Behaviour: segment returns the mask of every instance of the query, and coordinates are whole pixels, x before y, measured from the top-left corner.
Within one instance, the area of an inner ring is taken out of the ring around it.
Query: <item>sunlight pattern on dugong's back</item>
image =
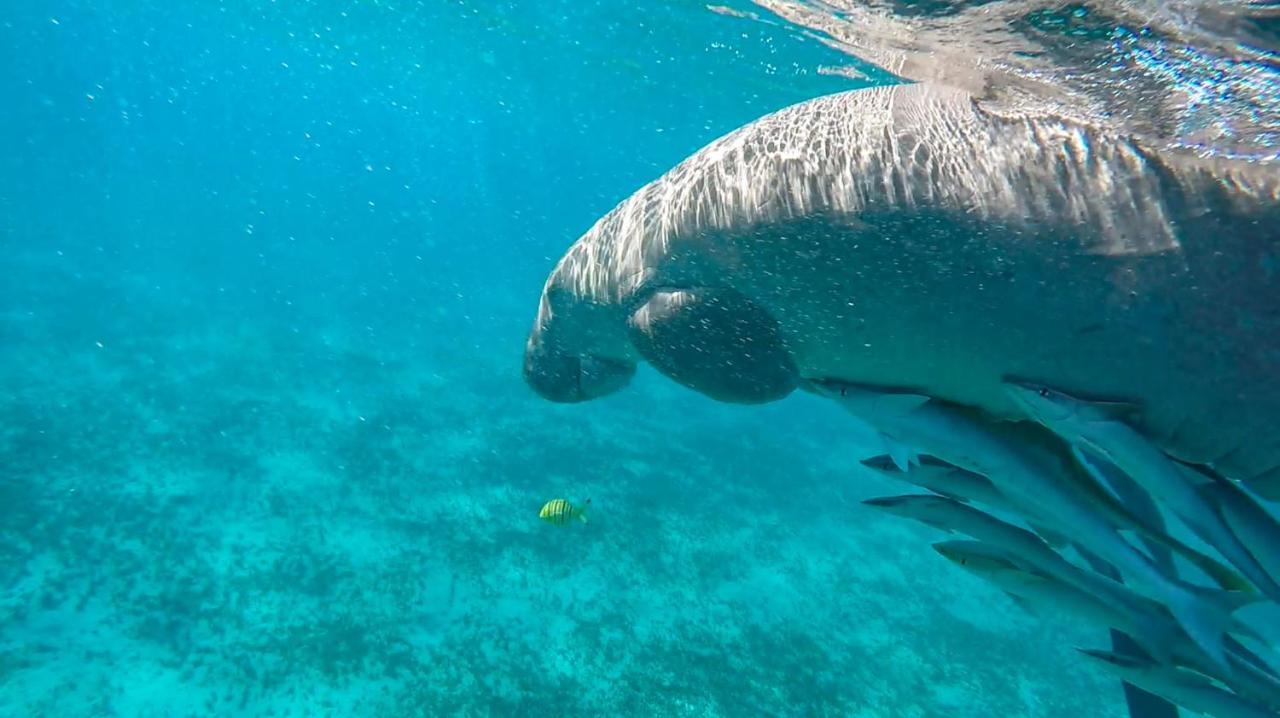
[[[572,267],[572,290],[591,297],[632,291],[675,240],[714,231],[744,232],[752,226],[820,213],[852,216],[875,208],[951,207],[982,218],[1070,224],[1097,237],[1099,251],[1121,253],[1165,250],[1175,247],[1176,234],[1167,215],[1164,180],[1139,146],[1123,141],[1097,142],[1100,130],[1060,121],[1049,115],[1002,118],[976,112],[963,92],[920,85],[857,90],[820,98],[775,112],[715,141],[627,199],[600,219],[570,250],[560,267]],[[1249,202],[1280,198],[1280,180],[1271,174],[1222,175]]]
[[[1280,486],[1280,348],[1280,278],[1274,277],[1280,245],[1280,179],[1276,168],[1156,152],[1120,135],[1046,113],[998,114],[983,110],[961,91],[919,84],[854,91],[812,100],[762,118],[707,146],[606,213],[565,255],[547,281],[526,356],[526,374],[535,388],[551,398],[580,400],[615,390],[642,357],[679,381],[721,399],[727,394],[699,384],[708,372],[680,372],[680,361],[663,361],[673,342],[651,347],[631,316],[639,309],[651,329],[653,295],[680,291],[681,301],[661,304],[679,329],[690,297],[709,298],[729,316],[751,315],[752,327],[776,321],[776,333],[801,377],[839,377],[850,381],[907,387],[1007,416],[1015,415],[999,388],[1001,376],[1026,376],[1079,393],[1140,401],[1144,431],[1180,458],[1217,463],[1226,473]],[[733,352],[688,325],[687,342],[727,367],[752,353],[735,324]],[[573,379],[572,392],[551,385]]]

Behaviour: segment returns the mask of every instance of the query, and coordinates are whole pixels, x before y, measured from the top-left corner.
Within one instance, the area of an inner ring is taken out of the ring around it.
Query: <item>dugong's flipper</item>
[[[767,311],[738,292],[728,289],[698,289],[658,290],[628,319],[629,335],[636,350],[658,370],[672,379],[717,400],[739,403],[762,403],[782,398],[795,389],[798,382],[797,369],[785,345],[778,323]]]

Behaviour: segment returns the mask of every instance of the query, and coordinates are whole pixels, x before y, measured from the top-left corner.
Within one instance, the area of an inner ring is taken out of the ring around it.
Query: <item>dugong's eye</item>
[[[1038,391],[1039,396],[1043,398],[1050,398],[1051,394],[1050,390],[1046,388],[1042,387]]]

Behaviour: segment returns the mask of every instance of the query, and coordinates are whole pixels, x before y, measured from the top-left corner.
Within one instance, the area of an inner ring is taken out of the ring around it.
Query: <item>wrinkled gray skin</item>
[[[1132,421],[1156,443],[1180,460],[1207,463],[1280,499],[1280,166],[1230,165],[1152,150],[1101,129],[1049,115],[997,116],[957,91],[919,84],[854,91],[815,99],[762,118],[710,144],[617,206],[577,241],[549,276],[526,351],[524,377],[540,395],[558,402],[582,401],[614,392],[626,384],[641,358],[686,386],[723,401],[750,403],[780,399],[812,377],[905,389],[984,409],[997,417],[1022,418],[1000,387],[1004,376],[1038,382],[1077,396],[1139,402],[1143,410]]]

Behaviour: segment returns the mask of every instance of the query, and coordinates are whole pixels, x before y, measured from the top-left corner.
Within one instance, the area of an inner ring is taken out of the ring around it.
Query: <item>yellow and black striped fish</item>
[[[586,508],[590,503],[590,498],[580,507],[575,507],[566,500],[557,498],[549,501],[541,508],[539,515],[541,519],[555,525],[561,526],[565,525],[573,518],[577,518],[587,524],[587,518],[585,514]]]

